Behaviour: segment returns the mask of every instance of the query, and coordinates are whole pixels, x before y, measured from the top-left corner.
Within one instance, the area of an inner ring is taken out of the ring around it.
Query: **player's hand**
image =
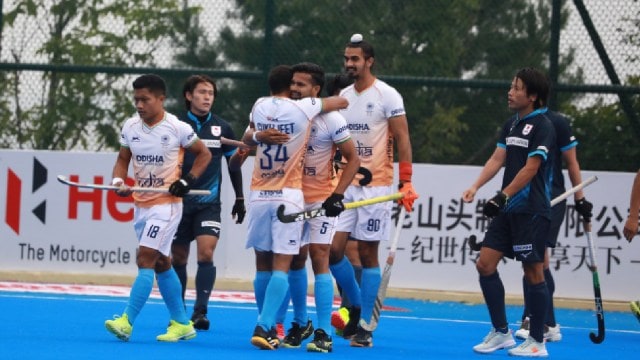
[[[118,196],[125,197],[129,196],[133,193],[132,192],[129,187],[122,178],[114,178],[112,181],[112,185],[118,187],[117,191],[116,189],[115,191]]]
[[[593,204],[588,201],[583,196],[583,198],[576,201],[575,204],[575,208],[578,213],[583,217],[584,221],[589,222],[592,216],[592,214]]]
[[[463,192],[462,196],[462,200],[467,203],[469,203],[473,201],[474,200],[477,189],[473,187],[471,187]]]
[[[196,179],[192,174],[188,174],[182,178],[177,180],[170,185],[169,189],[169,193],[175,196],[179,197],[183,197],[188,193]]]
[[[499,191],[496,195],[484,204],[483,209],[483,213],[486,217],[491,218],[497,216],[500,212],[506,205],[508,201],[508,197],[503,191]]]
[[[623,229],[623,234],[625,238],[628,242],[631,242],[633,238],[638,232],[638,217],[630,216],[629,215]]]
[[[268,144],[273,145],[283,144],[290,140],[290,136],[289,135],[278,130],[274,128],[267,128],[269,129],[262,130],[257,133],[256,138],[260,143]]]
[[[233,206],[232,211],[232,218],[236,219],[236,224],[240,224],[242,223],[244,219],[246,214],[246,210],[243,198],[237,198]]]
[[[322,206],[325,210],[326,216],[330,217],[334,217],[338,216],[341,212],[345,210],[344,205],[342,201],[344,199],[344,195],[340,194],[333,193],[323,202]]]
[[[414,201],[419,197],[413,186],[411,182],[404,182],[399,184],[399,191],[403,194],[402,198],[398,200],[398,204],[403,205],[407,212],[411,212],[413,208]]]

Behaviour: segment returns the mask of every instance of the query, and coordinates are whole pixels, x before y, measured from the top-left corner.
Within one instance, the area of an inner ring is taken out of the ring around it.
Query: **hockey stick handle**
[[[117,190],[121,187],[112,185],[100,184],[80,183],[71,181],[66,177],[62,175],[58,175],[57,180],[61,183],[69,186],[81,188],[95,189],[100,190]],[[129,187],[129,190],[135,192],[158,193],[169,193],[167,188],[159,188],[137,187]],[[212,193],[208,190],[192,189],[186,195],[209,195]]]
[[[592,176],[585,180],[579,184],[569,189],[563,193],[559,195],[551,201],[551,207],[552,207],[566,199],[570,196],[588,186],[594,182],[598,180],[597,176]]]
[[[325,208],[318,208],[289,214],[285,214],[285,205],[281,204],[277,210],[277,216],[280,221],[284,223],[288,223],[306,220],[326,215]],[[400,192],[398,192],[393,194],[376,197],[353,202],[345,203],[345,210],[352,209],[387,201],[397,200],[405,196]]]

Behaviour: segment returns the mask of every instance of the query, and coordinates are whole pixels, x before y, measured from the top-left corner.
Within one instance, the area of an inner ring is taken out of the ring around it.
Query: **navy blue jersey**
[[[502,188],[503,189],[512,182],[516,175],[525,165],[530,156],[540,156],[543,161],[536,174],[524,188],[511,196],[504,212],[538,214],[550,219],[551,162],[547,161],[550,153],[556,144],[555,132],[551,121],[544,115],[548,109],[544,108],[534,111],[521,119],[516,115],[509,119],[504,126],[497,145],[506,149],[506,160]]]
[[[554,150],[551,154],[550,159],[552,162],[552,167],[553,171],[552,176],[552,188],[551,195],[552,199],[565,192],[565,188],[564,177],[562,171],[563,161],[562,154],[566,151],[577,146],[578,142],[573,135],[568,119],[559,113],[551,111],[547,111],[545,115],[553,124],[556,135],[556,145]]]
[[[233,130],[229,123],[210,112],[203,123],[194,115],[190,111],[180,119],[192,126],[192,127],[199,137],[211,152],[212,156],[211,160],[206,169],[193,186],[194,189],[205,189],[211,191],[211,195],[201,196],[189,196],[182,198],[185,204],[191,202],[219,204],[222,179],[221,165],[223,156],[228,159],[236,150],[236,146],[224,145],[221,144],[221,136],[230,139],[236,139]],[[191,152],[185,151],[182,173],[185,174],[191,170],[195,157]]]

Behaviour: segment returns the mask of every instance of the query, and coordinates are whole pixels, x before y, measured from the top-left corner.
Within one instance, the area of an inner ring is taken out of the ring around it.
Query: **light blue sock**
[[[139,270],[130,292],[128,303],[124,311],[132,325],[148,299],[152,290],[154,281],[154,269],[142,268]]]
[[[330,325],[333,300],[333,280],[330,273],[325,273],[323,274],[317,274],[315,277],[314,289],[316,310],[317,314],[317,329],[322,329],[329,335],[331,332],[331,325]]]
[[[361,294],[360,287],[356,281],[353,267],[346,257],[342,257],[344,258],[339,262],[330,266],[330,270],[336,281],[341,287],[353,306],[360,307],[361,305]]]
[[[276,316],[276,324],[281,323],[279,324],[284,324],[286,317],[287,310],[288,310],[291,297],[290,294],[290,290],[288,290],[282,303],[282,304],[278,310]]]
[[[168,270],[157,274],[157,281],[160,292],[165,303],[169,311],[171,319],[182,324],[188,324],[190,320],[187,315],[181,295],[182,289],[180,281],[174,269],[172,267]]]
[[[288,277],[286,273],[282,271],[273,271],[266,290],[263,307],[258,319],[258,325],[262,326],[265,330],[268,330],[275,326],[275,320],[278,309],[281,306],[288,289]]]
[[[254,294],[258,310],[258,314],[262,312],[263,305],[267,286],[271,277],[271,271],[257,271],[253,282],[254,290]]]
[[[289,270],[288,277],[291,299],[293,305],[294,321],[295,322],[302,326],[306,326],[308,319],[307,306],[306,302],[307,298],[308,281],[306,268],[304,266],[302,269],[296,270]]]
[[[363,268],[361,283],[362,299],[361,318],[368,322],[370,321],[381,280],[381,274],[380,267],[376,267],[372,268]]]

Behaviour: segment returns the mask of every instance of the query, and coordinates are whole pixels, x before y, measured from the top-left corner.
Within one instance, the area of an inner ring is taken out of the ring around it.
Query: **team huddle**
[[[119,196],[133,196],[135,206],[134,227],[139,241],[138,272],[123,314],[105,322],[106,329],[124,342],[130,338],[135,320],[150,295],[155,277],[171,317],[166,333],[156,337],[160,341],[192,340],[199,330],[208,330],[207,306],[217,273],[212,258],[221,233],[220,195],[222,156],[226,159],[236,199],[231,212],[239,224],[247,217],[248,228],[246,244],[255,254],[256,271],[253,287],[259,315],[249,342],[260,349],[299,348],[307,338],[306,351],[327,353],[333,351],[333,334],[347,339],[352,347],[373,347],[373,327],[368,325],[376,315],[376,300],[381,283],[379,243],[388,239],[393,227],[394,202],[384,201],[345,210],[345,205],[399,192],[400,213],[411,212],[418,196],[412,184],[412,151],[403,99],[398,91],[373,75],[374,49],[360,34],[354,34],[344,48],[344,73],[326,83],[323,67],[309,62],[273,67],[268,78],[270,94],[255,101],[242,142],[237,141],[230,124],[210,112],[218,89],[212,79],[203,75],[190,76],[183,89],[187,113],[180,119],[164,110],[166,85],[157,75],[142,75],[133,82],[137,114],[126,121],[121,131],[120,149],[112,177]],[[554,247],[566,207],[566,200],[552,207],[550,200],[564,192],[563,160],[573,186],[582,183],[576,152],[577,142],[565,117],[546,109],[549,82],[537,69],[525,68],[515,74],[508,95],[508,107],[516,114],[505,122],[495,150],[470,188],[462,192],[464,202],[473,202],[476,192],[504,167],[502,186],[496,195],[484,203],[483,212],[491,220],[476,263],[480,285],[493,326],[488,334],[473,350],[479,353],[490,353],[507,347],[512,356],[548,356],[545,342],[562,340],[553,309],[553,283],[547,250]],[[504,288],[496,267],[504,256],[522,261],[525,308],[516,337],[526,340],[517,346],[507,322]],[[184,302],[189,246],[194,239],[197,245],[196,301],[190,318]],[[242,163],[252,151],[255,156],[246,208],[242,187]],[[307,311],[307,260],[310,256],[317,318],[311,319]],[[593,208],[580,189],[574,193],[575,209],[588,225]],[[321,213],[297,220],[281,221],[282,215],[322,209]],[[167,193],[132,193],[131,185],[168,188]],[[334,279],[344,303],[333,314]],[[290,303],[293,308],[293,322],[285,334],[283,322]],[[210,195],[188,196],[191,189],[210,190]],[[394,187],[394,153],[398,164],[397,191]],[[133,163],[133,183],[126,181],[129,164]]]

